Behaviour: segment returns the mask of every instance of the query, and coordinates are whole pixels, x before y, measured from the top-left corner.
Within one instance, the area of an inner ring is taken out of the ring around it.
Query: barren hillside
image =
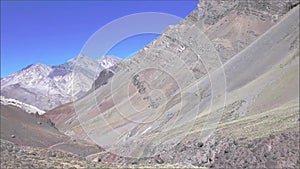
[[[71,136],[92,140],[111,153],[101,153],[100,158],[112,162],[127,163],[134,158],[138,158],[140,163],[181,163],[198,166],[213,166],[221,162],[216,157],[224,147],[221,143],[226,139],[243,140],[243,144],[255,144],[274,136],[279,139],[279,133],[289,133],[291,144],[295,145],[299,135],[293,133],[298,130],[299,120],[299,6],[295,5],[299,1],[273,3],[269,0],[258,4],[251,1],[202,1],[195,11],[178,25],[169,28],[156,40],[142,50],[133,58],[119,64],[120,71],[116,74],[108,84],[97,89],[91,94],[69,105],[58,107],[45,115],[54,120],[62,131]],[[270,160],[268,156],[264,162],[253,161],[260,167],[268,167],[270,161],[274,167],[290,167],[283,153],[279,161]],[[218,144],[210,150],[194,147],[199,143],[208,144]],[[296,149],[292,149],[291,162],[293,167],[298,165]],[[257,159],[258,151],[246,150],[253,152],[244,156]],[[281,149],[287,143],[279,141],[277,151],[286,151]],[[177,144],[186,147],[182,151],[174,150]],[[63,114],[67,124],[57,118]],[[244,161],[237,165],[245,166],[248,162]],[[127,161],[119,156],[130,157]],[[110,159],[116,155],[120,158]],[[220,2],[220,6],[213,5]],[[202,162],[203,158],[209,159]]]
[[[235,0],[231,1],[215,0],[203,0],[191,14],[177,25],[169,26],[162,35],[137,53],[133,58],[121,61],[109,70],[101,72],[90,90],[81,99],[57,107],[40,116],[29,115],[19,108],[1,104],[1,140],[1,154],[5,154],[5,166],[14,166],[19,167],[20,161],[30,159],[34,156],[30,152],[35,151],[42,155],[37,158],[43,168],[50,157],[44,154],[55,152],[59,156],[52,159],[51,165],[62,167],[133,167],[141,168],[146,167],[228,168],[298,168],[300,164],[299,157],[299,0],[264,1],[260,0]],[[11,157],[17,154],[19,158],[13,163]],[[75,86],[72,90],[76,93],[79,86]],[[64,161],[62,166],[56,163]],[[13,149],[10,154],[8,148]],[[73,154],[65,158],[68,153]]]

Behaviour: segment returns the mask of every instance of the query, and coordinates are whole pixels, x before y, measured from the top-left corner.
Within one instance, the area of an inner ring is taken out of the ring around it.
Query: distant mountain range
[[[101,71],[110,67],[119,62],[122,59],[112,56],[105,56],[97,60],[92,59],[84,55],[80,55],[63,64],[55,66],[50,66],[43,64],[36,64],[30,65],[23,69],[5,78],[1,79],[1,95],[10,98],[16,99],[22,102],[33,105],[43,110],[48,110],[65,103],[78,99],[91,89],[93,83]]]

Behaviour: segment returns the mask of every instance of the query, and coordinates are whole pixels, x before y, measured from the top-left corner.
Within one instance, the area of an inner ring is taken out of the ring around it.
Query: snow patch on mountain
[[[40,109],[36,107],[19,101],[15,99],[9,98],[5,98],[4,96],[0,96],[0,98],[1,104],[6,105],[11,105],[22,109],[28,113],[32,114],[39,113],[37,114],[41,115],[45,113],[45,111],[41,110]]]

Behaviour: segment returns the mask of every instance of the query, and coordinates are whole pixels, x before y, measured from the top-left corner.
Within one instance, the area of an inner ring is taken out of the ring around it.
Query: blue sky
[[[198,1],[194,0],[174,1],[103,1],[98,1],[24,1],[1,1],[1,77],[5,77],[25,67],[30,64],[41,63],[49,65],[54,65],[61,64],[78,55],[86,42],[97,30],[114,20],[127,15],[143,12],[158,12],[172,14],[184,19],[197,5]],[[159,35],[148,33],[127,38],[112,48],[108,54],[124,58],[129,56],[150,42]]]

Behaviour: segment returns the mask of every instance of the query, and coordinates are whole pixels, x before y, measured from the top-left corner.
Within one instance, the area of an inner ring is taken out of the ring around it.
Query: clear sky
[[[25,67],[30,64],[41,63],[49,65],[54,65],[61,64],[78,55],[83,46],[92,34],[105,25],[118,18],[135,13],[146,12],[155,12],[168,13],[183,18],[187,16],[197,5],[198,0],[186,0],[178,1],[174,0],[164,1],[131,1],[116,1],[101,0],[97,1],[18,1],[1,1],[1,77],[5,77]],[[141,36],[135,36],[127,39],[118,44],[109,53],[109,54],[124,58],[128,57],[141,48],[146,45],[158,36],[157,34],[145,34]]]

